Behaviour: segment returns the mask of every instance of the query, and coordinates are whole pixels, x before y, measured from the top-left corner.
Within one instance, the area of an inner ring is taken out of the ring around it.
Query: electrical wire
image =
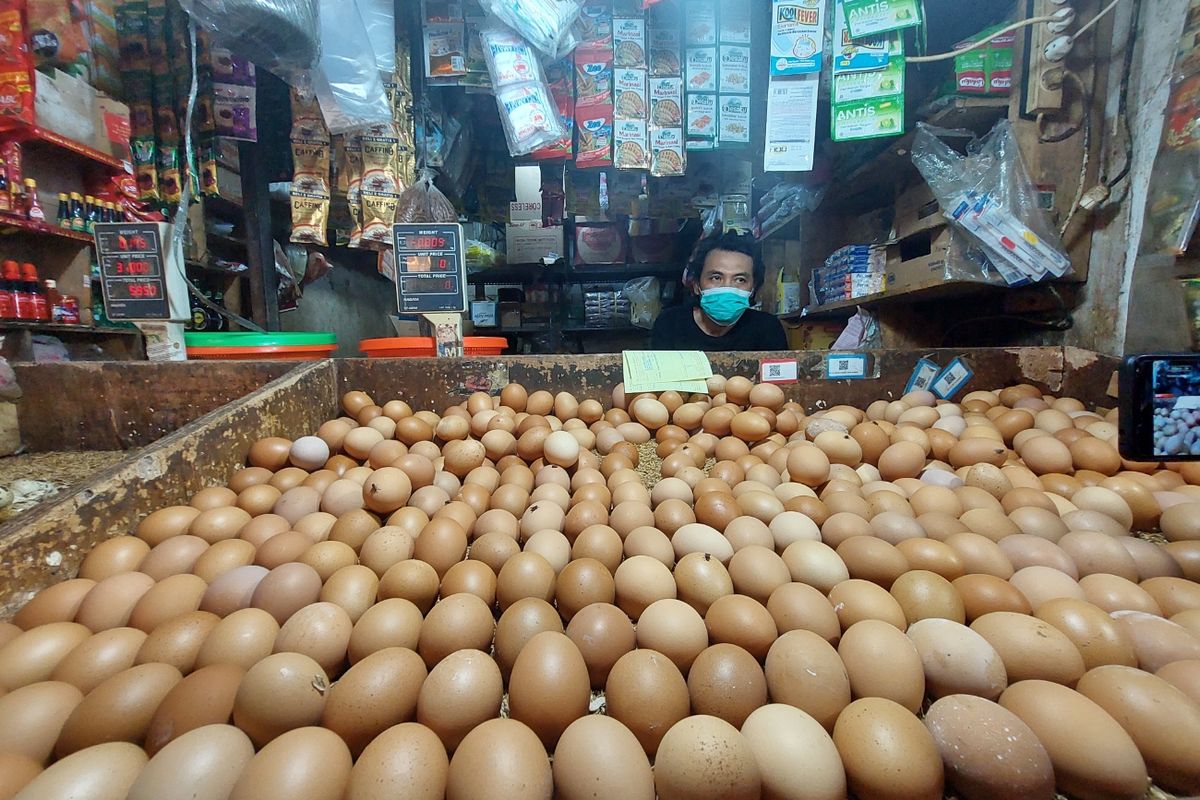
[[[1077,81],[1082,93],[1081,100],[1083,107],[1082,123],[1083,129],[1082,156],[1081,167],[1076,194],[1072,202],[1070,209],[1059,231],[1060,238],[1064,237],[1080,207],[1086,188],[1088,171],[1090,164],[1091,130],[1092,126],[1091,122],[1090,95],[1086,90],[1082,81],[1073,73],[1069,71],[1064,75],[1070,75]]]
[[[1026,19],[1004,27],[981,40],[964,47],[940,54],[912,57],[906,59],[906,63],[923,63],[934,62],[953,58],[986,45],[998,37],[1027,26],[1045,22],[1055,21],[1057,17],[1046,15]]]
[[[1071,35],[1072,43],[1085,33],[1102,19],[1106,15],[1111,12],[1114,8],[1121,0],[1111,0],[1108,6],[1103,9]]]
[[[184,130],[185,158],[189,171],[192,171],[196,161],[192,138],[192,124],[196,100],[198,95],[197,42],[195,22],[189,14],[188,25],[190,41],[191,81],[185,113]],[[190,293],[201,305],[251,331],[261,333],[267,332],[253,322],[222,307],[213,302],[188,278],[182,257],[178,262],[178,268]],[[180,202],[174,218],[173,252],[183,254],[183,239],[187,223],[187,212],[191,198],[193,175],[183,182]]]
[[[1126,40],[1122,75],[1119,88],[1119,101],[1117,119],[1119,125],[1124,128],[1125,140],[1125,163],[1115,176],[1105,177],[1102,182],[1110,191],[1130,174],[1133,158],[1133,139],[1127,115],[1129,86],[1131,75],[1136,33],[1140,20],[1142,5],[1141,0],[1135,0],[1135,5],[1130,25],[1130,31]]]

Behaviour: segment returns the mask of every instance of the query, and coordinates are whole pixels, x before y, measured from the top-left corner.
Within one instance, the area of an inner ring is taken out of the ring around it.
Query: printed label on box
[[[796,383],[798,379],[798,365],[795,360],[775,359],[765,359],[760,362],[760,383]]]
[[[903,59],[893,59],[885,69],[868,72],[856,72],[834,75],[833,102],[837,104],[848,104],[904,94],[905,67]]]
[[[845,0],[843,6],[850,35],[855,39],[901,29],[921,25],[921,8],[918,0]]]
[[[750,48],[737,45],[721,45],[720,53],[719,91],[748,93],[750,89]]]
[[[933,385],[941,371],[940,366],[931,360],[923,358],[918,361],[904,391],[905,395],[914,391],[931,391]]]
[[[867,378],[867,356],[863,354],[832,353],[826,356],[826,380],[858,380]]]
[[[970,380],[974,373],[962,359],[956,357],[951,363],[936,379],[931,389],[940,399],[948,400],[962,389]]]
[[[904,111],[903,104],[892,99],[888,99],[834,106],[832,116],[832,137],[834,141],[844,141],[901,135],[904,130]]]
[[[904,55],[903,37],[896,32],[852,39],[847,28],[844,7],[845,0],[837,0],[837,7],[832,11],[834,23],[834,57],[833,70],[835,75],[840,73],[877,70],[886,67],[890,57]]]
[[[693,47],[687,49],[686,58],[686,78],[688,91],[715,91],[717,84],[717,47]]]

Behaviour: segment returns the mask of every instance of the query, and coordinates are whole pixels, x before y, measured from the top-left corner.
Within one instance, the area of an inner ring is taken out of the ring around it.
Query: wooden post
[[[280,320],[278,306],[278,277],[275,270],[268,177],[264,172],[259,159],[258,144],[243,141],[238,144],[245,220],[249,271],[247,275],[250,289],[252,320],[267,331],[280,330]]]

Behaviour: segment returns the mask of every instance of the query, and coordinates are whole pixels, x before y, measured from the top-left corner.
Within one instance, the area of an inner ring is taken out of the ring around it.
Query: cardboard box
[[[564,229],[562,225],[539,228],[532,228],[509,224],[506,228],[507,262],[513,264],[543,263],[543,259],[559,260],[564,254]]]
[[[513,329],[520,328],[522,322],[521,307],[520,303],[509,301],[498,304],[499,322],[501,327],[507,329]]]
[[[896,201],[895,207],[894,232],[894,239],[903,239],[920,232],[933,229],[947,224],[947,220],[943,214],[941,207],[928,184],[922,182],[904,191]]]
[[[127,160],[131,159],[130,144],[130,110],[128,105],[100,94],[95,101],[95,134],[91,146],[118,159]]]
[[[470,311],[471,321],[475,326],[482,327],[496,327],[498,323],[498,303],[494,301],[488,301],[472,301],[470,304]]]

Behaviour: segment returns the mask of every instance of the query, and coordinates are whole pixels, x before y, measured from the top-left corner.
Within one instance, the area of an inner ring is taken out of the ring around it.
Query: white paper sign
[[[819,76],[812,75],[796,78],[772,78],[769,83],[763,171],[809,171],[813,168],[818,100]]]

